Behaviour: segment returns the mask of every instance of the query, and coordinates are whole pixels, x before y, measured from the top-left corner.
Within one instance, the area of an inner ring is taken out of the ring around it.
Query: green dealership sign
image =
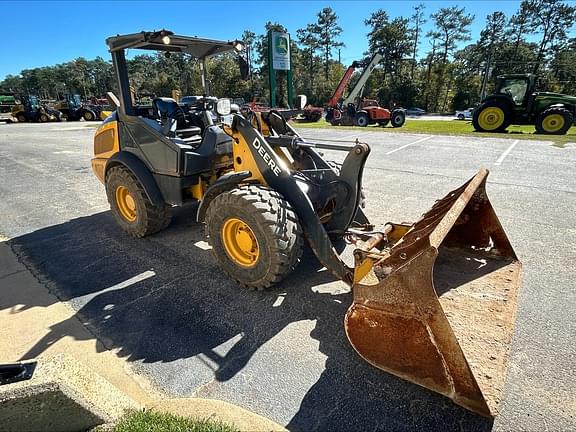
[[[290,70],[290,37],[288,33],[272,32],[272,42],[273,40],[272,49],[272,62],[274,70]]]
[[[268,31],[268,69],[270,97],[270,103],[272,107],[277,107],[277,99],[281,101],[284,105],[292,106],[293,94],[292,76],[290,52],[290,36],[288,33],[273,31]],[[277,88],[276,84],[277,74],[279,79],[286,79],[286,84],[287,95],[277,95]]]

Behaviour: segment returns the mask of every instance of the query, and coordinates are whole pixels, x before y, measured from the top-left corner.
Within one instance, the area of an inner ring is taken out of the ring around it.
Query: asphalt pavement
[[[203,228],[194,222],[194,207],[178,210],[170,228],[156,235],[139,240],[126,237],[111,219],[103,187],[92,174],[89,166],[94,128],[82,123],[0,125],[0,236],[9,237],[12,246],[50,291],[71,304],[92,333],[129,362],[131,368],[170,396],[220,399],[242,406],[297,431],[450,430],[576,430],[576,346],[576,291],[574,287],[576,182],[574,178],[576,144],[559,148],[548,142],[380,133],[367,130],[303,129],[302,135],[312,138],[367,141],[372,147],[364,181],[369,219],[377,223],[415,220],[440,197],[469,179],[482,166],[491,170],[486,191],[525,268],[502,412],[493,423],[453,404],[450,400],[379,371],[360,360],[347,341],[341,320],[352,299],[348,287],[321,269],[309,250],[295,273],[269,292],[243,291],[222,274],[206,245]],[[343,159],[343,153],[325,152],[329,158]],[[34,352],[46,349],[40,342]]]

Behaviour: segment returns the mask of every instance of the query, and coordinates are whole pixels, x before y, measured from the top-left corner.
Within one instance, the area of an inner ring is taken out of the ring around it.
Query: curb
[[[27,353],[41,340],[50,340],[46,349],[34,357],[39,358],[39,364],[53,360],[64,362],[69,366],[62,366],[62,370],[75,375],[74,366],[89,371],[81,375],[87,381],[78,387],[82,396],[90,397],[89,393],[99,393],[100,388],[117,390],[124,397],[118,396],[119,403],[104,410],[113,415],[105,420],[116,419],[127,408],[138,409],[138,407],[181,415],[208,418],[216,418],[224,422],[233,424],[241,430],[250,431],[282,431],[286,429],[271,420],[224,401],[194,398],[174,399],[165,398],[146,378],[135,374],[127,361],[106,348],[102,342],[82,324],[72,307],[58,299],[46,286],[50,281],[36,272],[31,264],[26,262],[26,257],[13,250],[7,239],[0,237],[0,342],[0,363],[13,363],[30,357]],[[27,382],[18,383],[24,388]],[[34,379],[27,381],[29,387]]]

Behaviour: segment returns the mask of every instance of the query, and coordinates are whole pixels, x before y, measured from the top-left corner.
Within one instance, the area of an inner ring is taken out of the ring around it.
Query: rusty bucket
[[[497,414],[502,395],[516,311],[518,291],[521,278],[521,265],[486,195],[485,187],[488,170],[482,169],[472,179],[440,200],[414,224],[389,224],[386,238],[371,250],[359,249],[355,251],[355,281],[353,287],[353,303],[345,316],[345,329],[352,346],[367,361],[376,367],[449,397],[456,403],[474,412],[491,417]]]

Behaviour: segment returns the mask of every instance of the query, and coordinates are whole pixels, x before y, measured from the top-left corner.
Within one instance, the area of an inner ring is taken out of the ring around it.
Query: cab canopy
[[[172,32],[167,30],[159,30],[161,31],[142,32],[131,34],[109,37],[106,41],[111,53],[127,49],[137,49],[172,52],[180,52],[189,54],[197,58],[202,59],[218,54],[234,50],[239,51],[243,49],[243,43],[237,40],[231,41],[223,41],[176,35]]]

